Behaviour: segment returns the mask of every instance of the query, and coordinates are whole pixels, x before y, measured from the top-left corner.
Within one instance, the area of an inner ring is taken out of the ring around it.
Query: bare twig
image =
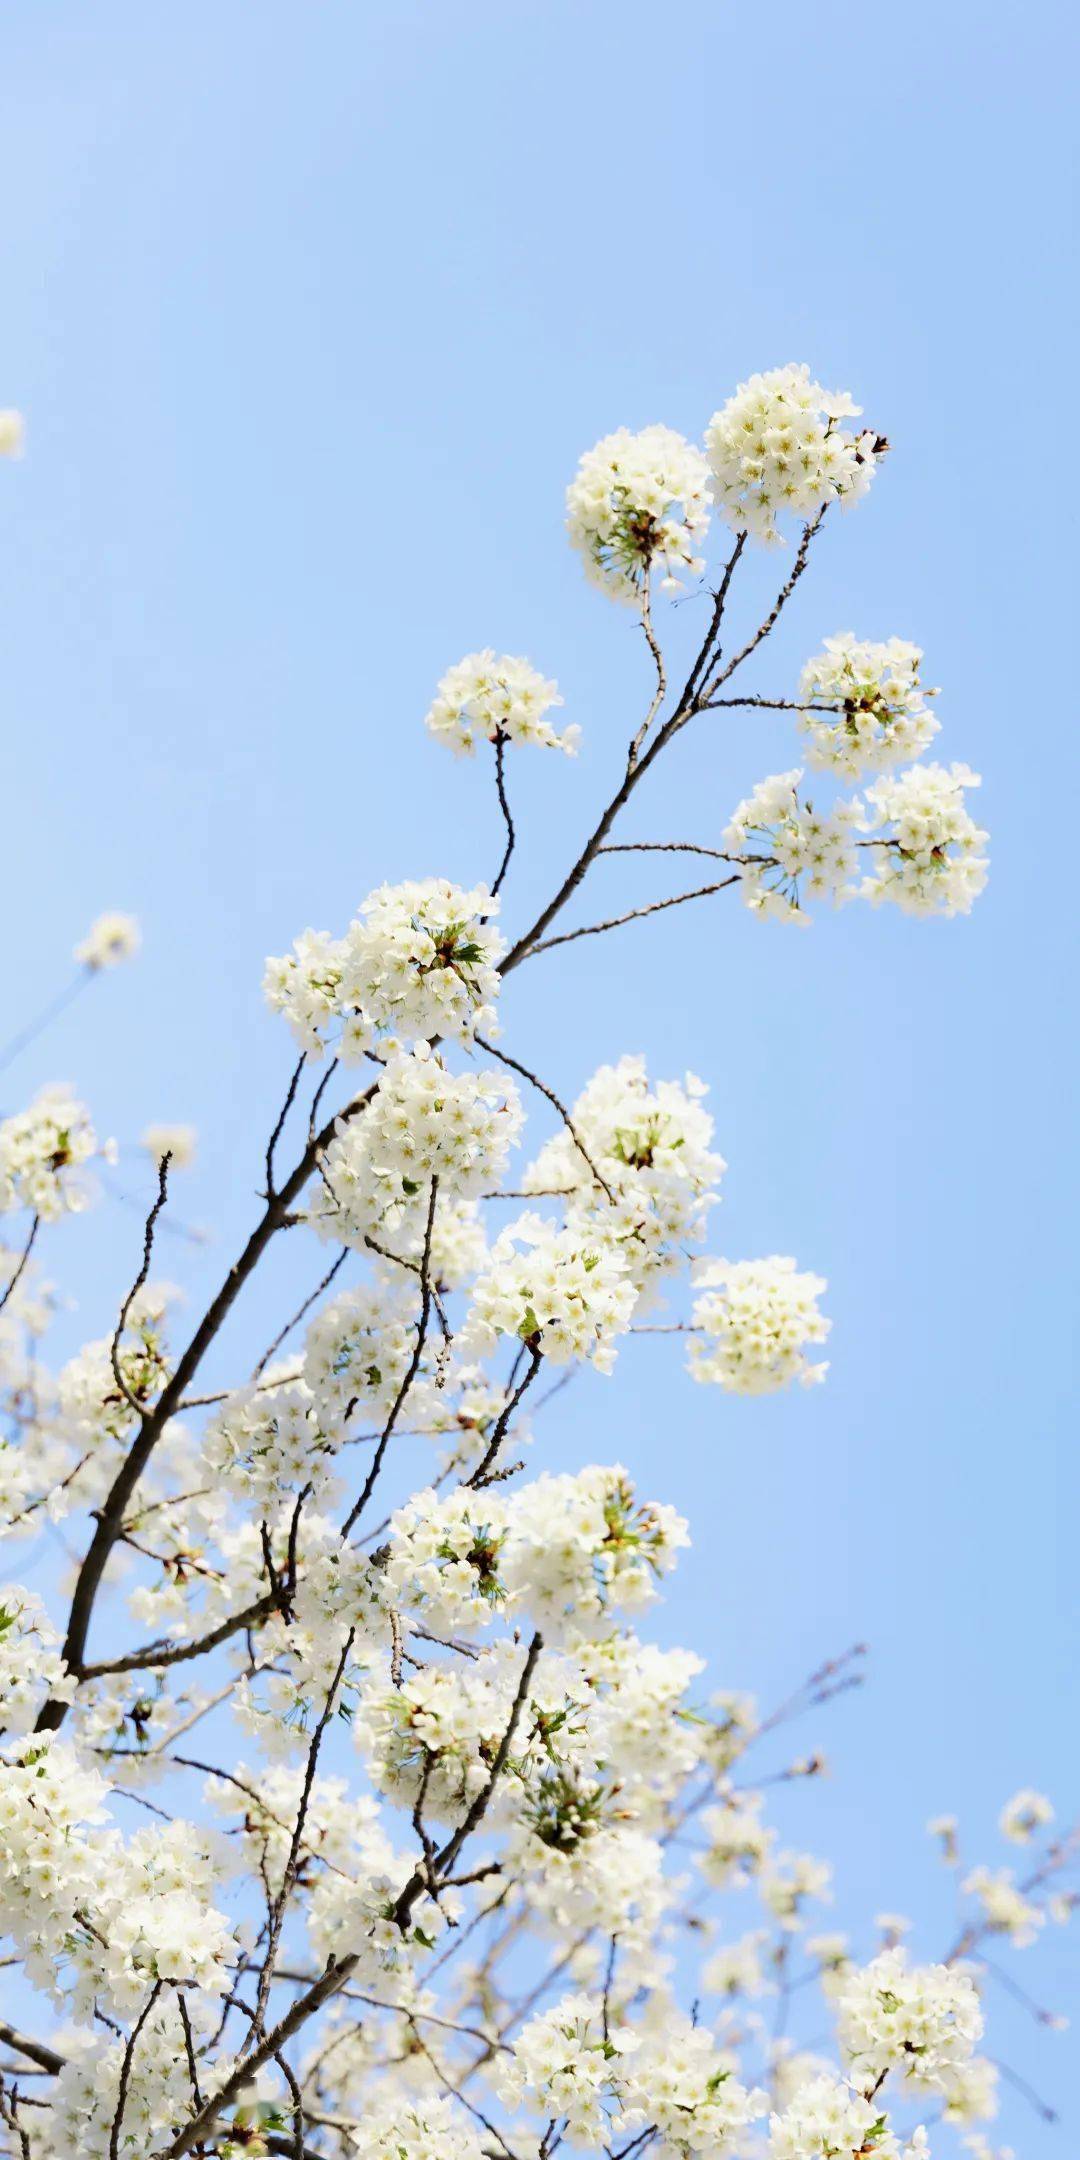
[[[0,1313],[2,1313],[18,1284],[29,1262],[39,1230],[41,1218],[39,1214],[34,1214],[27,1239],[16,1267],[8,1283],[0,1296]]]
[[[555,1108],[592,1175],[611,1204],[615,1205],[615,1196],[610,1186],[598,1168],[583,1141],[568,1110],[551,1088],[526,1066],[479,1035],[475,1035],[474,1040],[478,1046],[527,1080]]]
[[[379,1476],[386,1451],[400,1412],[419,1369],[428,1331],[432,1300],[430,1274],[432,1240],[439,1180],[432,1178],[424,1240],[420,1279],[421,1287],[421,1307],[414,1350],[377,1445],[371,1468],[360,1495],[342,1526],[341,1537],[346,1539],[366,1506]]]
[[[515,846],[516,834],[505,786],[505,757],[506,737],[500,729],[494,740],[496,791],[507,834],[504,853],[491,888],[492,897],[497,896],[505,878]]]
[[[252,1383],[259,1379],[272,1359],[294,1328],[299,1325],[308,1312],[333,1281],[348,1257],[349,1247],[343,1247],[337,1258],[315,1288],[280,1330],[253,1370]]]
[[[110,1347],[110,1358],[114,1378],[123,1398],[140,1419],[145,1419],[146,1408],[129,1389],[120,1367],[119,1356],[121,1342],[128,1315],[137,1296],[147,1280],[151,1264],[155,1229],[158,1218],[166,1203],[168,1170],[172,1154],[167,1150],[161,1157],[158,1167],[158,1192],[147,1218],[144,1233],[143,1255],[139,1272],[123,1303]]]
[[[284,1102],[268,1142],[265,1161],[265,1172],[266,1178],[265,1195],[268,1200],[274,1196],[274,1161],[277,1144],[280,1138],[295,1097],[306,1062],[306,1052],[302,1052],[291,1076]]]
[[[617,917],[581,927],[538,942],[531,947],[530,957],[584,937],[598,935],[638,919],[653,915],[675,906],[720,892],[741,881],[742,873],[737,871],[729,878],[636,908]]]

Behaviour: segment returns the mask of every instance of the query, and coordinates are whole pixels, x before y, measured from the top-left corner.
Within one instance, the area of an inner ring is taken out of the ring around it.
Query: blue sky
[[[836,1765],[785,1827],[840,1862],[836,1918],[901,1909],[931,1954],[950,1928],[922,1824],[942,1807],[961,1813],[972,1857],[998,1859],[997,1807],[1029,1781],[1075,1809],[1075,1452],[1067,1437],[1075,1205],[1067,1109],[1077,1030],[1069,991],[1074,692],[1065,639],[1073,586],[1070,17],[1055,5],[760,8],[687,0],[669,24],[641,0],[499,5],[138,5],[5,10],[2,272],[6,325],[0,399],[29,413],[29,456],[0,475],[5,697],[3,1013],[13,1027],[65,978],[71,946],[101,906],[132,908],[145,926],[139,965],[101,982],[5,1080],[6,1097],[69,1076],[124,1145],[151,1116],[195,1121],[202,1149],[182,1202],[214,1242],[166,1256],[194,1300],[214,1285],[254,1213],[260,1149],[291,1055],[260,1002],[261,961],[309,924],[337,929],[383,877],[491,874],[499,841],[487,773],[451,762],[419,725],[440,672],[478,644],[526,654],[560,681],[584,754],[515,767],[524,849],[506,896],[511,926],[548,890],[601,802],[647,683],[633,620],[589,589],[562,535],[562,493],[580,452],[611,427],[662,420],[695,436],[741,377],[794,358],[855,395],[896,446],[864,507],[831,525],[752,687],[788,696],[803,658],[836,629],[917,639],[941,694],[942,751],[982,770],[993,878],[971,921],[929,925],[854,908],[800,936],[757,925],[728,897],[523,970],[506,995],[504,1040],[567,1093],[624,1048],[708,1078],[727,1175],[712,1242],[731,1255],[788,1251],[829,1278],[832,1371],[825,1389],[764,1404],[731,1402],[682,1378],[665,1342],[632,1345],[613,1379],[570,1390],[543,1436],[548,1461],[621,1456],[691,1516],[696,1538],[662,1626],[708,1652],[717,1681],[776,1696],[819,1659],[865,1638],[871,1685],[809,1727]],[[753,780],[797,762],[785,715],[750,715],[686,737],[627,817],[627,835],[713,841]],[[138,1255],[138,1218],[118,1203],[53,1240],[48,1262],[77,1298],[66,1341],[104,1331]],[[998,2000],[997,2050],[1062,2099],[1066,2049]],[[1057,1932],[1023,1970],[1055,2007],[1080,2009],[1080,1952]],[[660,893],[662,879],[605,864],[579,919]],[[238,1315],[237,1354],[269,1337],[285,1288],[280,1273]],[[1003,2129],[1034,2160],[1063,2144],[1012,2101]],[[740,605],[749,617],[777,571],[757,561]],[[680,650],[698,618],[691,602],[664,624]]]

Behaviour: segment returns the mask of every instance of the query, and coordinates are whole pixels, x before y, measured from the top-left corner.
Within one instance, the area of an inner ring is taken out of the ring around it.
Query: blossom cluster
[[[786,512],[810,521],[835,500],[847,508],[867,492],[882,447],[869,429],[854,434],[837,424],[860,413],[847,393],[831,393],[811,379],[808,366],[792,364],[750,377],[713,417],[705,436],[714,499],[729,526],[771,546],[781,542],[777,518]]]
[[[30,1108],[0,1121],[0,1214],[25,1207],[48,1222],[85,1208],[94,1195],[93,1183],[84,1175],[85,1165],[99,1154],[111,1159],[111,1142],[101,1149],[87,1110],[65,1087],[57,1085],[42,1090]]]
[[[572,1106],[573,1133],[563,1130],[548,1141],[524,1175],[524,1190],[535,1193],[556,1192],[567,1197],[566,1220],[577,1231],[599,1233],[617,1243],[632,1275],[643,1285],[676,1266],[684,1253],[703,1238],[707,1211],[716,1198],[714,1188],[726,1166],[711,1146],[714,1122],[704,1106],[705,1086],[694,1074],[650,1086],[644,1058],[628,1056],[597,1071]],[[603,1176],[605,1191],[596,1182],[595,1170]]]
[[[563,702],[555,682],[543,678],[526,659],[487,650],[467,656],[447,671],[439,682],[437,695],[424,721],[429,731],[459,754],[474,752],[478,740],[519,744],[533,743],[575,754],[580,738],[580,729],[572,724],[560,734],[544,716]]]
[[[823,1278],[798,1270],[792,1258],[776,1256],[758,1261],[708,1261],[697,1268],[694,1324],[703,1338],[690,1344],[689,1369],[697,1380],[716,1383],[732,1392],[755,1395],[773,1392],[795,1380],[805,1385],[823,1381],[828,1365],[807,1359],[806,1347],[825,1341],[832,1323],[819,1311],[817,1300],[827,1287]]]
[[[335,1054],[346,1063],[356,1063],[377,1046],[431,1040],[442,1035],[468,1041],[477,1030],[491,1024],[498,987],[497,964],[505,948],[492,924],[498,905],[485,886],[464,890],[443,879],[434,878],[379,888],[369,896],[343,939],[310,930],[296,940],[291,954],[267,960],[263,990],[272,1009],[283,1013],[299,1046],[310,1055],[321,1055],[333,1028]]]
[[[849,779],[892,766],[903,758],[920,756],[938,731],[939,723],[924,702],[935,691],[924,691],[918,677],[923,654],[919,647],[895,636],[882,643],[860,641],[846,631],[826,640],[823,651],[805,663],[799,686],[802,731],[807,741],[810,762]],[[835,718],[815,709],[820,706],[835,707]]]
[[[523,1119],[514,1083],[491,1071],[451,1073],[439,1055],[421,1047],[394,1055],[387,1064],[377,1093],[361,1114],[342,1121],[321,1162],[310,1193],[309,1218],[321,1235],[361,1248],[368,1237],[425,1224],[434,1183],[443,1203],[467,1200],[499,1184]]]
[[[567,492],[567,526],[571,542],[580,553],[591,580],[618,600],[639,600],[654,568],[660,568],[665,587],[677,586],[680,572],[697,573],[704,566],[696,551],[708,526],[708,467],[700,450],[665,425],[653,425],[634,433],[624,427],[605,437],[583,456]]]

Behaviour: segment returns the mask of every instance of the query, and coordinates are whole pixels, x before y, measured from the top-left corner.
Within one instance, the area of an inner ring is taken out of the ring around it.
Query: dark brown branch
[[[41,1217],[35,1213],[26,1242],[14,1272],[0,1298],[0,1313],[2,1313],[18,1284],[29,1262],[39,1230]]]
[[[531,948],[530,957],[586,936],[596,935],[678,905],[717,893],[741,882],[741,872],[736,872],[729,878],[634,909],[620,916],[582,927],[539,942]]]
[[[810,547],[821,526],[828,507],[826,502],[819,510],[813,520],[804,527],[791,572],[769,613],[747,642],[726,665],[705,682],[702,694],[697,701],[698,710],[708,705],[717,689],[723,685],[771,632],[806,567]]]
[[[278,1605],[278,1596],[271,1590],[256,1601],[221,1622],[204,1636],[176,1645],[164,1639],[115,1659],[76,1667],[79,1681],[91,1680],[126,1671],[161,1668],[192,1660],[206,1654],[243,1629],[260,1624]]]
[[[542,1365],[542,1352],[534,1343],[528,1346],[529,1366],[522,1380],[508,1397],[493,1429],[492,1436],[481,1462],[464,1483],[475,1490],[491,1481],[490,1472],[500,1450],[513,1414],[524,1394],[535,1378]]]
[[[24,2056],[52,2075],[58,2074],[65,2064],[66,2058],[45,2043],[24,2035],[6,2022],[0,2022],[0,2041]]]
[[[593,1177],[611,1204],[615,1205],[615,1195],[593,1160],[580,1135],[569,1112],[551,1088],[526,1066],[477,1034],[473,1037],[476,1045],[527,1080],[556,1110]]]
[[[430,1271],[432,1238],[438,1189],[438,1178],[432,1178],[420,1273],[421,1305],[414,1350],[377,1445],[371,1468],[360,1495],[342,1526],[341,1539],[347,1538],[366,1507],[379,1477],[387,1448],[401,1410],[418,1372],[428,1332],[432,1302]]]
[[[251,1376],[252,1382],[257,1381],[293,1329],[298,1326],[318,1299],[330,1285],[348,1257],[349,1248],[344,1246],[335,1261],[315,1288],[281,1329],[255,1367]]]
[[[134,2052],[140,2035],[161,1992],[164,1982],[157,1980],[127,2040],[119,2076],[117,2105],[110,2132],[109,2147],[109,2160],[118,2160],[120,2145],[120,2136],[129,2087]]]
[[[248,2037],[249,2044],[257,2032],[264,2031],[264,2017],[274,1976],[274,1968],[287,1906],[297,1879],[304,1829],[320,1751],[327,1726],[333,1714],[335,1701],[354,1641],[355,1629],[350,1629],[344,1644],[309,1748],[301,1794],[280,1890],[271,1907],[269,1915],[265,1956],[259,1979],[253,2022]]]
[[[288,2041],[334,1996],[341,1991],[359,1962],[359,1953],[350,1953],[338,1961],[330,1963],[318,1979],[299,1998],[245,2060],[235,2068],[222,2087],[182,2129],[161,2156],[161,2160],[178,2160],[204,2139],[221,2113],[235,2101],[264,2063],[276,2058]],[[530,1644],[509,1719],[484,1787],[474,1800],[464,1820],[437,1857],[437,1868],[442,1876],[449,1870],[466,1840],[482,1819],[507,1762],[543,1641],[537,1633]],[[415,1870],[396,1901],[391,1918],[404,1935],[417,1899],[429,1889],[426,1865]]]
[[[142,1414],[141,1426],[110,1489],[79,1572],[71,1606],[64,1650],[65,1663],[76,1672],[82,1666],[91,1617],[108,1559],[120,1535],[130,1499],[165,1428],[232,1309],[233,1304],[312,1175],[318,1157],[342,1124],[362,1113],[377,1091],[377,1083],[331,1118],[312,1139],[282,1187],[266,1205],[263,1214],[196,1329],[155,1406]],[[38,1720],[38,1730],[54,1730],[62,1724],[69,1706],[56,1700],[47,1703]]]
[[[505,878],[515,846],[516,838],[514,823],[506,791],[504,770],[506,738],[500,730],[494,740],[496,791],[507,834],[505,850],[497,873],[491,887],[492,898],[497,896]]]
[[[274,1195],[274,1161],[277,1144],[280,1138],[295,1097],[306,1062],[306,1052],[302,1052],[292,1074],[282,1108],[268,1141],[265,1162],[266,1185],[265,1196],[270,1200]]]
[[[166,1203],[168,1170],[172,1154],[167,1150],[161,1157],[158,1167],[158,1192],[147,1218],[145,1228],[142,1260],[139,1272],[123,1303],[110,1347],[110,1358],[114,1378],[123,1398],[139,1418],[145,1417],[145,1407],[130,1391],[121,1371],[119,1359],[121,1341],[128,1316],[134,1302],[147,1279],[151,1265],[155,1228],[159,1216]]]

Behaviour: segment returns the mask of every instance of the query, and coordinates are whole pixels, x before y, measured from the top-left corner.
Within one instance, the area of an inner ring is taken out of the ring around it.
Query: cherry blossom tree
[[[426,719],[433,737],[487,767],[502,834],[495,875],[465,889],[434,873],[379,888],[336,933],[306,930],[265,968],[265,996],[292,1036],[297,1060],[258,1165],[263,1200],[246,1244],[189,1334],[158,1271],[157,1238],[197,1139],[189,1127],[148,1126],[142,1141],[157,1180],[139,1262],[110,1332],[55,1371],[45,1351],[66,1216],[91,1205],[106,1144],[71,1089],[52,1087],[0,1122],[0,1409],[0,1506],[9,1554],[61,1521],[78,1563],[50,1600],[9,1585],[0,1602],[0,1906],[10,2019],[0,2026],[0,2150],[18,2160],[152,2160],[280,2154],[305,2160],[549,2160],[560,2147],[661,2160],[914,2160],[957,2139],[987,2160],[1003,2070],[984,2048],[985,1997],[1000,1951],[1070,1917],[1075,1844],[1041,1793],[1018,1792],[1000,1819],[1024,1866],[968,1865],[951,1817],[929,1826],[961,1900],[961,1920],[917,1958],[888,1914],[869,1957],[825,1927],[829,1865],[780,1843],[765,1811],[770,1785],[816,1778],[822,1758],[788,1741],[792,1721],[860,1681],[860,1651],[834,1657],[771,1709],[705,1680],[701,1657],[649,1641],[650,1611],[690,1534],[681,1516],[608,1455],[556,1476],[543,1463],[561,1388],[583,1363],[609,1376],[656,1330],[696,1383],[752,1397],[825,1382],[826,1286],[804,1258],[710,1251],[711,1211],[724,1169],[702,1080],[657,1072],[619,1046],[567,1104],[501,1033],[503,985],[545,952],[631,930],[635,919],[729,893],[779,936],[826,904],[892,904],[917,916],[966,914],[986,881],[986,837],[968,809],[969,767],[922,761],[939,730],[916,644],[835,633],[773,697],[743,681],[805,573],[823,522],[866,498],[889,445],[852,404],[788,365],[743,383],[693,444],[665,426],[615,431],[583,457],[567,492],[567,531],[593,584],[624,608],[650,672],[602,813],[533,923],[517,924],[504,892],[517,845],[517,759],[577,750],[579,727],[551,723],[564,699],[530,660],[485,649],[446,667]],[[803,764],[762,779],[709,844],[623,837],[622,814],[682,730],[762,705],[791,714]],[[314,1287],[233,1386],[209,1393],[202,1372],[271,1247],[307,1240]],[[700,860],[700,883],[608,918],[589,898],[608,853]],[[705,594],[705,627],[688,673],[671,681],[659,608],[681,580]],[[137,924],[106,914],[77,946],[73,992],[137,953]],[[757,546],[781,552],[782,582],[764,619],[740,621],[739,563]],[[11,1066],[56,1002],[7,1046]],[[4,414],[0,449],[20,447],[17,416]],[[788,2039],[798,2013],[814,2043]]]

